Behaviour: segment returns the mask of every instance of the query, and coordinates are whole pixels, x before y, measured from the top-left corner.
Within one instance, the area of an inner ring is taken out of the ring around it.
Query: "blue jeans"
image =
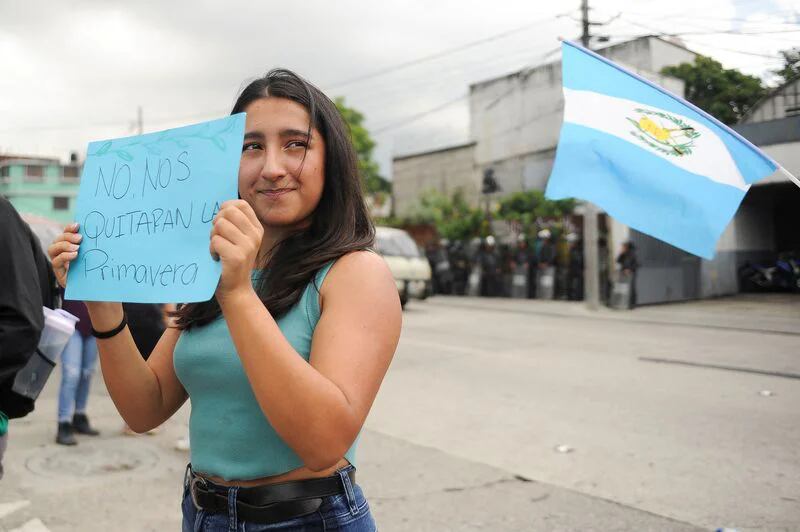
[[[188,478],[184,481],[184,493],[182,505],[183,521],[182,532],[258,532],[267,531],[300,532],[332,531],[347,532],[375,532],[377,528],[366,500],[360,487],[351,483],[347,474],[354,466],[347,466],[337,471],[345,487],[345,493],[324,498],[318,510],[314,513],[277,523],[267,524],[256,523],[239,519],[236,514],[236,498],[239,487],[227,488],[228,504],[228,513],[212,513],[196,509],[189,493]]]
[[[91,336],[84,338],[76,329],[61,355],[62,376],[59,395],[58,408],[58,422],[71,422],[75,413],[85,414],[88,399],[91,381],[96,366],[97,356],[97,347],[95,338]]]

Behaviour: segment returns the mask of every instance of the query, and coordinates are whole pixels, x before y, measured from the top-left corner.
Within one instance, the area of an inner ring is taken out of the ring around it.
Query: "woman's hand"
[[[78,254],[79,245],[82,239],[82,235],[78,233],[78,224],[74,223],[65,227],[64,232],[56,238],[48,248],[48,253],[57,281],[62,288],[66,288],[67,274],[70,262],[74,260]]]
[[[245,200],[231,200],[223,203],[220,210],[214,218],[209,249],[213,257],[222,262],[222,272],[220,281],[216,291],[217,298],[221,301],[230,295],[243,291],[252,290],[251,272],[254,267],[260,249],[263,233],[263,228],[251,206]]]

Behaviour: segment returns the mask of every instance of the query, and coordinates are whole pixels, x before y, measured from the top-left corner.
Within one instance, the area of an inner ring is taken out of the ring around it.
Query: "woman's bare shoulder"
[[[327,294],[339,294],[352,296],[357,294],[361,294],[382,297],[390,293],[396,294],[396,287],[391,271],[382,257],[374,252],[365,250],[351,252],[344,255],[335,262],[324,282],[321,291],[321,295],[324,299]]]

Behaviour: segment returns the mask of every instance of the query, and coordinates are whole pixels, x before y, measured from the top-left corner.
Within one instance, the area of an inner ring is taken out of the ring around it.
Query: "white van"
[[[406,304],[410,298],[425,299],[431,294],[431,270],[427,258],[422,254],[414,241],[406,231],[394,228],[378,226],[376,230],[376,251],[384,258],[393,274],[402,305]]]

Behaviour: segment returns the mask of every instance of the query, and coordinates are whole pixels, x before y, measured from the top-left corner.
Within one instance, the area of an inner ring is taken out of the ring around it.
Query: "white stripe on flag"
[[[750,187],[744,180],[726,146],[715,132],[702,123],[678,114],[630,100],[606,95],[591,91],[575,90],[564,87],[565,102],[564,121],[598,130],[631,143],[656,155],[686,171],[703,176],[713,181],[747,191]],[[691,153],[668,155],[661,151],[670,148],[651,139],[649,144],[639,137],[646,136],[630,120],[638,122],[644,117],[659,128],[674,130],[673,136],[679,141],[688,139],[681,136],[680,128],[672,121],[654,113],[669,115],[687,124],[700,135],[692,140]],[[641,113],[636,109],[645,109],[648,113]]]

